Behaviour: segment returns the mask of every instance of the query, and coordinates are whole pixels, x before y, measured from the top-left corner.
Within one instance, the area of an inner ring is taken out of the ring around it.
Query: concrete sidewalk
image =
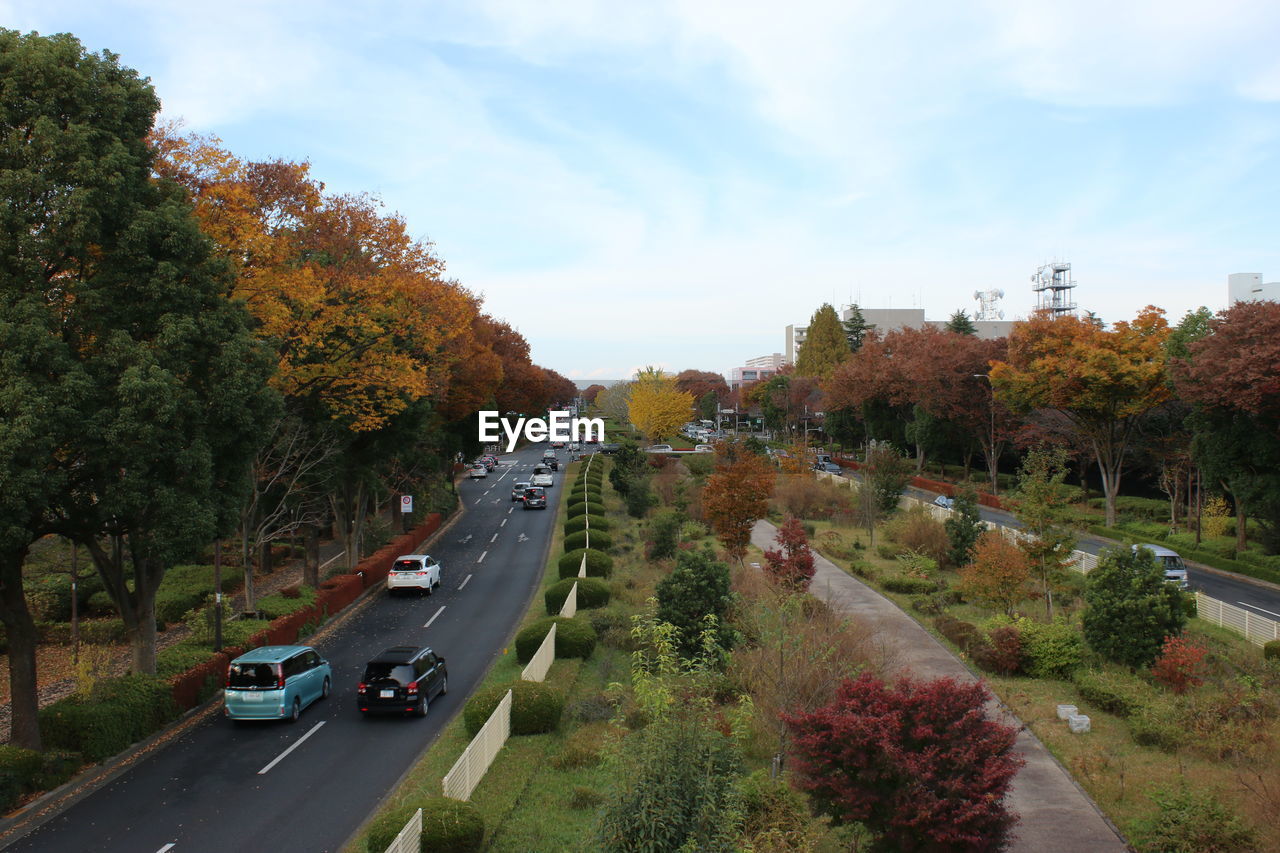
[[[1020,816],[1010,850],[1022,853],[1125,853],[1127,846],[1093,802],[1035,736],[1003,706],[994,705],[991,712],[1003,716],[1005,722],[1020,728],[1015,747],[1027,762],[1015,778],[1006,800],[1011,810]],[[933,636],[887,598],[845,572],[815,551],[815,574],[809,590],[837,610],[877,630],[887,658],[898,672],[909,672],[917,678],[950,677],[967,682],[977,680],[973,673]],[[776,526],[761,520],[753,529],[751,543],[762,550],[775,547]]]

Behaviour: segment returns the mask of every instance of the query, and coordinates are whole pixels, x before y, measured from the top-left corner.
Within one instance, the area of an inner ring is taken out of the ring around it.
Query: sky
[[[1273,0],[1200,2],[981,0],[977,2],[756,2],[752,0],[460,0],[456,2],[244,2],[0,0],[0,26],[27,32],[71,32],[91,51],[110,50],[154,83],[167,117],[220,139],[241,158],[307,160],[330,191],[375,193],[446,261],[448,274],[484,296],[487,309],[525,334],[536,361],[574,378],[619,378],[644,365],[726,371],[750,358],[784,350],[784,326],[805,323],[822,303],[924,308],[930,320],[976,309],[974,290],[1003,289],[1006,318],[1021,318],[1035,305],[1029,277],[1047,260],[1071,261],[1078,303],[1109,321],[1130,318],[1147,303],[1163,307],[1174,321],[1196,306],[1225,308],[1227,274],[1253,271],[1280,280],[1280,50],[1280,5]]]

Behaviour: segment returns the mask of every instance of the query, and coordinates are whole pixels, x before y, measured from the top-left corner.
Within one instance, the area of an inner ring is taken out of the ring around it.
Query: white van
[[[1177,584],[1179,588],[1184,590],[1189,588],[1186,566],[1181,557],[1174,551],[1164,546],[1147,543],[1132,546],[1135,552],[1140,548],[1146,548],[1153,552],[1157,562],[1163,566],[1165,580],[1170,583]]]

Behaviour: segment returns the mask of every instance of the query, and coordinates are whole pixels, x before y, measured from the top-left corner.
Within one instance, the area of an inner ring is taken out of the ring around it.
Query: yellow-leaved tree
[[[678,390],[675,379],[658,368],[647,367],[639,371],[631,385],[628,409],[630,422],[649,440],[655,442],[674,435],[691,416],[694,399],[692,394]]]

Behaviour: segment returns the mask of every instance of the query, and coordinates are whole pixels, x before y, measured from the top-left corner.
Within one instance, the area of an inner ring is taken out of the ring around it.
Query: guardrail
[[[522,672],[521,680],[540,682],[544,680],[549,669],[554,660],[556,626],[554,622],[543,641]]]
[[[1218,600],[1197,592],[1196,597],[1198,616],[1220,626],[1240,633],[1248,640],[1258,645],[1280,639],[1280,622],[1254,614],[1247,610]]]
[[[575,581],[561,608],[559,616],[571,618],[575,616],[577,611],[577,597],[578,585]]]
[[[494,711],[443,779],[442,784],[444,796],[460,800],[468,800],[470,796],[510,735],[512,692],[508,690]]]
[[[422,815],[422,809],[418,808],[405,826],[386,849],[385,853],[418,853],[421,849]]]

